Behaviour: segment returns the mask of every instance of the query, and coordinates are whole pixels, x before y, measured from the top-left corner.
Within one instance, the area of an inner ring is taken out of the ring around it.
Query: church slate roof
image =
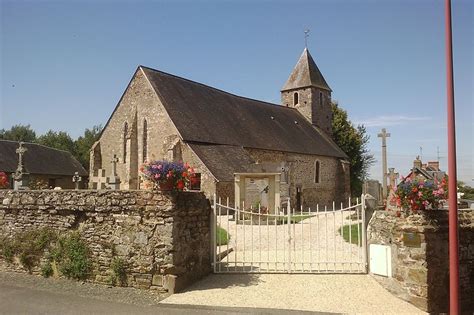
[[[322,131],[312,125],[295,109],[239,96],[189,80],[146,67],[140,66],[157,94],[184,141],[234,146],[279,151],[347,158],[345,153]]]
[[[282,89],[284,91],[303,88],[312,86],[321,88],[327,90],[332,91],[323,76],[313,59],[307,48],[305,48],[296,65]]]
[[[188,143],[192,149],[199,157],[216,179],[220,181],[234,181],[234,173],[242,173],[251,172],[254,170],[253,166],[255,162],[244,148],[238,146],[220,145],[197,143]]]
[[[23,143],[27,150],[24,155],[24,165],[27,172],[31,174],[62,175],[72,176],[77,171],[82,176],[88,176],[88,172],[84,168],[69,152],[56,149],[33,143]],[[18,164],[18,155],[15,150],[20,146],[18,141],[0,140],[0,170],[9,173],[15,172]]]

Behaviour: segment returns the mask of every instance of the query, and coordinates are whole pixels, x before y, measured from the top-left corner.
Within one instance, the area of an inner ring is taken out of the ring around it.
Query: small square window
[[[198,191],[202,190],[201,189],[201,173],[195,173],[191,176],[189,184],[189,190]]]

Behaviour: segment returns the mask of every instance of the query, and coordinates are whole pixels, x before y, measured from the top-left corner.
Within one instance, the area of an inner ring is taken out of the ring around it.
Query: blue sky
[[[388,165],[406,175],[421,147],[423,160],[436,160],[439,147],[441,167],[447,169],[444,27],[444,0],[396,1],[355,0],[317,1],[136,1],[1,1],[1,67],[0,128],[9,128],[15,124],[29,124],[40,134],[50,129],[67,131],[75,138],[85,129],[107,121],[136,67],[141,64],[175,74],[244,96],[280,103],[279,92],[304,48],[303,29],[310,28],[308,48],[333,91],[333,97],[348,112],[352,122],[365,124],[371,138],[369,148],[378,160],[371,170],[371,178],[381,178],[381,144],[377,134],[383,126],[391,133],[388,143]],[[453,0],[453,17],[458,164],[458,178],[474,186],[473,130],[474,6],[471,0]]]

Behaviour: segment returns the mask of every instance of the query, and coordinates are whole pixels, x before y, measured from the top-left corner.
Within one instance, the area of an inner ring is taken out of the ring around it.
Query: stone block
[[[411,268],[408,272],[408,277],[407,282],[409,282],[421,285],[426,285],[427,283],[427,270],[423,268],[419,268],[415,269]]]
[[[173,294],[175,293],[177,276],[173,275],[167,275],[165,277],[164,275],[163,287],[169,292],[167,293]]]
[[[153,275],[152,281],[152,285],[154,286],[158,286],[162,287],[163,285],[163,277],[165,276],[161,275]]]

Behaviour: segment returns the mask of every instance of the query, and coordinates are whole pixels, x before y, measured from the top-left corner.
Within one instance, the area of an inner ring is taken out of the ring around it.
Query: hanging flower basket
[[[141,175],[146,182],[151,183],[152,189],[158,189],[162,191],[180,191],[185,190],[192,177],[193,177],[194,171],[187,163],[164,161],[154,161],[150,162],[145,162],[140,168]]]
[[[159,189],[162,191],[172,191],[174,187],[173,182],[169,180],[167,181],[162,181],[158,183]]]
[[[9,183],[8,176],[5,172],[0,172],[0,189],[4,189],[9,187]]]
[[[440,181],[436,180],[422,180],[406,178],[398,186],[394,193],[392,201],[406,214],[416,213],[421,210],[433,210],[441,208],[448,196],[447,185],[447,178],[445,177]]]

